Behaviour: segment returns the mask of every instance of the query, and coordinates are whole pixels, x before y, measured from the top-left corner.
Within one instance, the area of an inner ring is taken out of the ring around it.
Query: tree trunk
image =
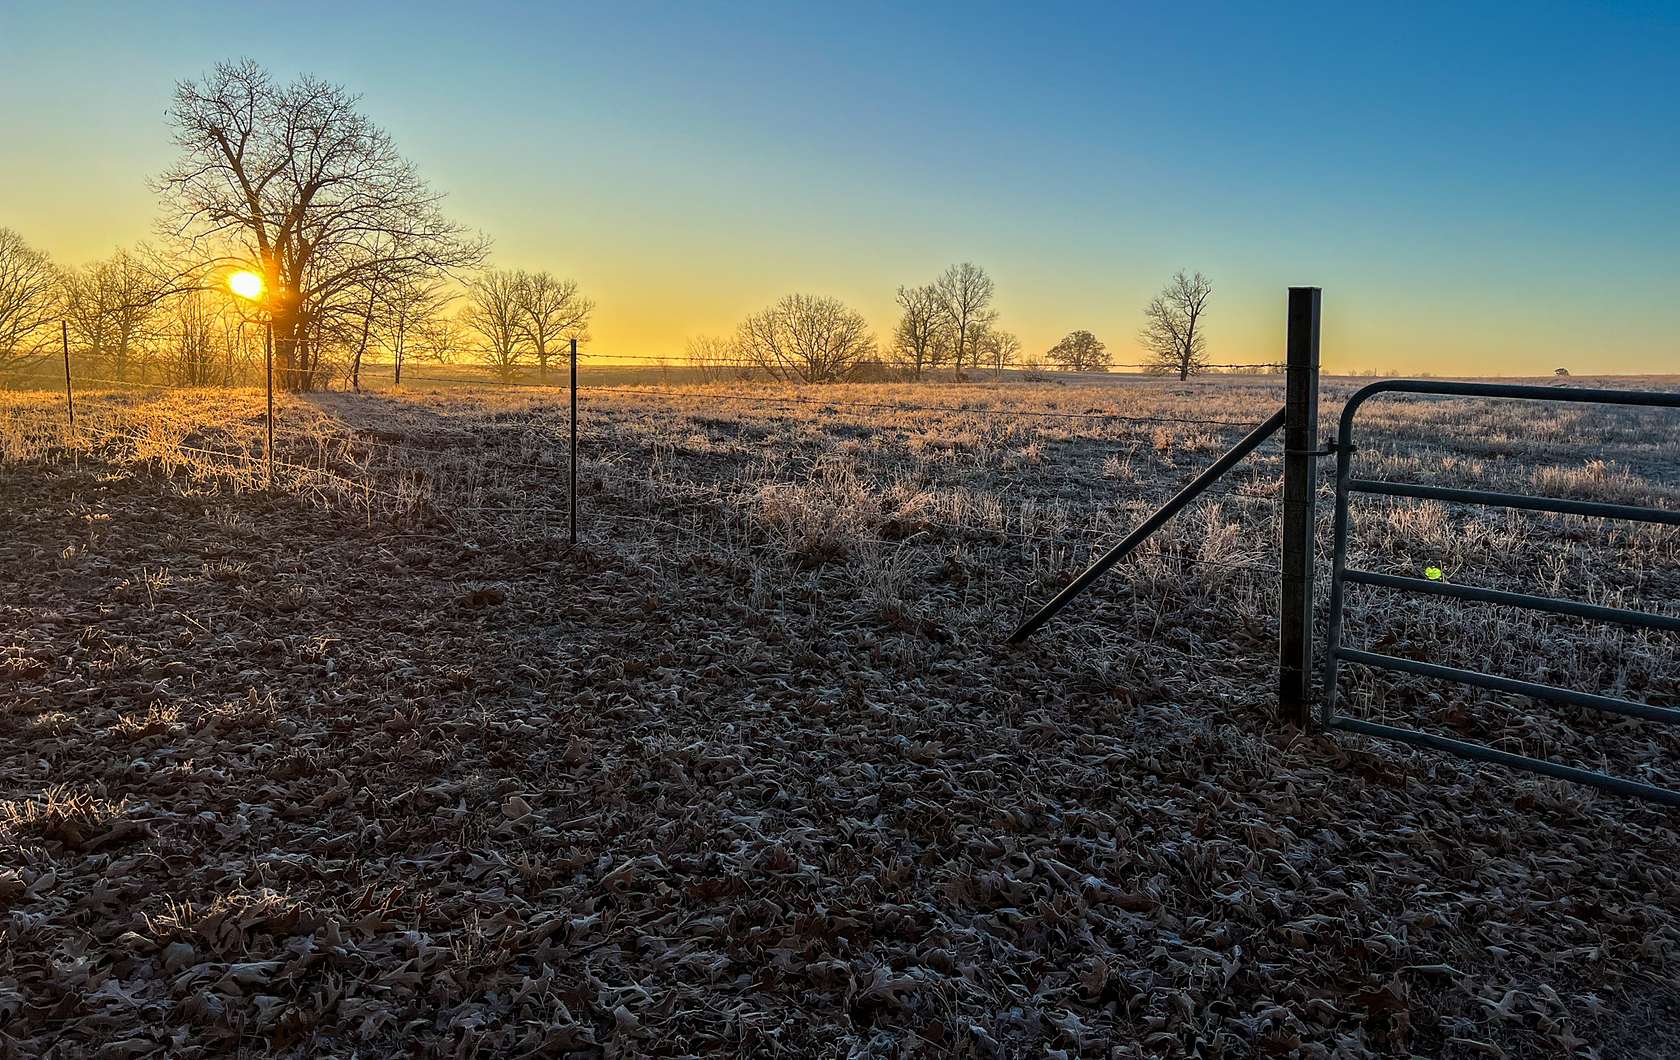
[[[281,310],[273,313],[272,323],[273,335],[273,368],[276,388],[288,391],[302,391],[308,389],[308,379],[302,363],[306,352],[301,335],[303,325],[299,314],[294,310]]]
[[[394,386],[400,386],[402,366],[405,348],[406,307],[399,312],[399,316],[394,353]]]
[[[370,284],[370,296],[357,349],[353,359],[352,372],[352,385],[355,392],[360,393],[359,378],[360,367],[365,353],[371,328],[371,318],[375,300],[374,289]]]

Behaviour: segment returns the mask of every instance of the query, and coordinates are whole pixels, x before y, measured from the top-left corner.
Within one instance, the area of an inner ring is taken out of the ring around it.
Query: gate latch
[[[1335,455],[1339,450],[1339,444],[1334,441],[1327,441],[1322,448],[1312,450],[1284,449],[1285,455],[1317,457],[1323,457]]]

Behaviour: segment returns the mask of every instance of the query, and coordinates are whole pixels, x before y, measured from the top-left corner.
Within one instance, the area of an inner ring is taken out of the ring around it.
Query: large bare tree
[[[1045,356],[1048,361],[1063,370],[1081,372],[1106,371],[1112,359],[1108,353],[1105,345],[1089,330],[1077,330],[1070,333],[1048,350]]]
[[[564,344],[575,338],[581,343],[588,339],[587,325],[594,308],[593,301],[583,296],[575,280],[558,278],[546,271],[517,273],[517,300],[520,328],[538,363],[540,376],[546,377],[550,360]]]
[[[282,85],[254,61],[220,64],[202,80],[179,82],[169,114],[182,157],[157,180],[169,210],[164,223],[212,280],[216,269],[242,262],[263,272],[268,286],[264,307],[274,326],[277,379],[289,389],[312,389],[322,375],[321,342],[339,332],[339,315],[354,314],[373,291],[409,274],[476,266],[484,257],[485,244],[442,216],[439,195],[397,151],[389,135],[359,111],[359,98],[342,87],[306,75]]]
[[[495,370],[503,381],[511,379],[529,349],[523,326],[523,313],[520,302],[521,284],[519,273],[491,269],[468,283],[462,323],[476,341],[475,353]]]
[[[53,337],[47,326],[53,322],[60,299],[60,274],[46,254],[28,245],[18,233],[9,228],[0,228],[0,367],[28,356]]]
[[[948,320],[945,303],[936,284],[913,287],[898,287],[896,299],[903,312],[894,330],[891,352],[893,359],[912,372],[914,378],[921,379],[926,370],[937,366],[947,355],[952,344],[953,331]]]
[[[864,316],[832,297],[794,294],[784,297],[766,310],[748,317],[738,328],[736,344],[744,358],[779,381],[826,382],[841,380],[875,353],[875,342]]]
[[[1177,372],[1181,381],[1202,370],[1206,363],[1206,332],[1203,320],[1212,292],[1212,285],[1199,271],[1189,276],[1181,268],[1145,309],[1146,322],[1140,333],[1140,339],[1153,360],[1150,371],[1162,374]]]
[[[948,268],[935,283],[943,308],[948,328],[954,368],[960,374],[965,364],[978,364],[976,342],[979,332],[995,320],[996,314],[990,307],[995,291],[995,284],[980,266],[965,262]]]

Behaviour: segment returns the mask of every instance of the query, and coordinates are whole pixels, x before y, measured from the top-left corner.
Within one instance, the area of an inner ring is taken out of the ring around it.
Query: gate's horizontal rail
[[[1622,519],[1668,525],[1680,525],[1680,512],[1638,506],[1496,492],[1353,478],[1346,483],[1347,491],[1394,496],[1596,517]]]
[[[1346,569],[1342,577],[1348,582],[1472,601],[1519,607],[1544,612],[1669,631],[1680,631],[1680,618],[1563,599],[1353,569]]]
[[[1455,397],[1507,398],[1581,404],[1602,404],[1670,408],[1680,408],[1680,392],[1629,390],[1524,384],[1479,383],[1438,380],[1394,379],[1369,384],[1354,394],[1344,408],[1344,420],[1352,415],[1345,412],[1382,393],[1405,393]]]
[[[1603,773],[1502,751],[1483,745],[1410,729],[1339,716],[1329,722],[1329,728],[1388,739],[1464,757],[1532,771],[1560,779],[1583,784],[1616,794],[1648,799],[1669,806],[1680,807],[1680,791],[1616,777]]]
[[[1646,720],[1680,723],[1680,710],[1570,689],[1377,653],[1331,645],[1329,650],[1340,660],[1541,699],[1553,700]]]

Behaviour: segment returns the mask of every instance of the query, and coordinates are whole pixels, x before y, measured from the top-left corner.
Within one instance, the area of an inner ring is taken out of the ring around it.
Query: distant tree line
[[[400,372],[410,360],[479,359],[505,374],[530,361],[543,373],[572,339],[585,340],[593,304],[574,281],[543,271],[484,271],[489,242],[445,219],[436,194],[345,88],[305,76],[283,84],[254,62],[222,63],[203,79],[178,83],[169,115],[180,157],[155,183],[163,203],[162,240],[75,268],[61,268],[10,229],[0,229],[0,368],[38,357],[60,343],[62,319],[82,369],[118,378],[197,385],[248,382],[262,366],[264,327],[272,327],[277,386],[312,391],[338,376],[359,385],[364,366],[375,358]],[[248,302],[228,290],[228,276],[243,269],[262,276],[263,293]]]
[[[200,289],[150,249],[122,250],[78,268],[61,268],[11,229],[0,229],[0,367],[16,368],[57,352],[64,338],[74,347],[82,371],[110,377],[202,385],[233,382],[263,357],[260,337],[247,333],[230,293]]]
[[[697,336],[687,341],[686,361],[706,379],[766,377],[782,381],[825,382],[848,378],[873,364],[888,368],[904,378],[920,380],[941,369],[961,378],[966,370],[1000,372],[1013,367],[1074,372],[1106,372],[1115,360],[1107,346],[1089,330],[1074,330],[1040,356],[1027,358],[1018,336],[998,326],[994,281],[981,267],[967,262],[953,265],[928,284],[897,288],[898,319],[884,347],[876,342],[861,314],[832,298],[802,294],[790,295],[742,322],[733,336]],[[1147,306],[1140,338],[1149,372],[1186,377],[1207,370],[1205,313],[1213,290],[1204,276],[1179,272]]]
[[[180,155],[154,183],[162,199],[161,240],[73,269],[60,268],[11,229],[0,229],[0,366],[38,355],[58,339],[62,319],[83,361],[109,376],[202,385],[247,381],[262,361],[262,327],[271,328],[278,385],[310,391],[337,377],[359,386],[368,363],[390,364],[400,380],[405,363],[465,357],[481,362],[505,380],[532,366],[542,378],[573,341],[587,342],[594,305],[575,281],[544,270],[487,269],[490,242],[445,218],[441,198],[345,88],[305,75],[284,84],[247,59],[219,65],[200,80],[179,82],[168,115]],[[1028,358],[1018,337],[999,325],[995,281],[978,265],[963,261],[922,285],[897,288],[898,318],[885,342],[878,342],[863,315],[831,296],[792,293],[740,322],[732,335],[691,338],[687,361],[707,378],[734,376],[812,383],[849,379],[870,366],[912,379],[1019,368],[1107,372],[1116,358],[1089,330],[1075,330],[1038,356]],[[1206,313],[1213,289],[1204,276],[1180,271],[1146,307],[1139,337],[1151,370],[1187,378],[1208,368]],[[265,290],[249,302],[230,293],[226,278],[237,269],[259,273]]]

